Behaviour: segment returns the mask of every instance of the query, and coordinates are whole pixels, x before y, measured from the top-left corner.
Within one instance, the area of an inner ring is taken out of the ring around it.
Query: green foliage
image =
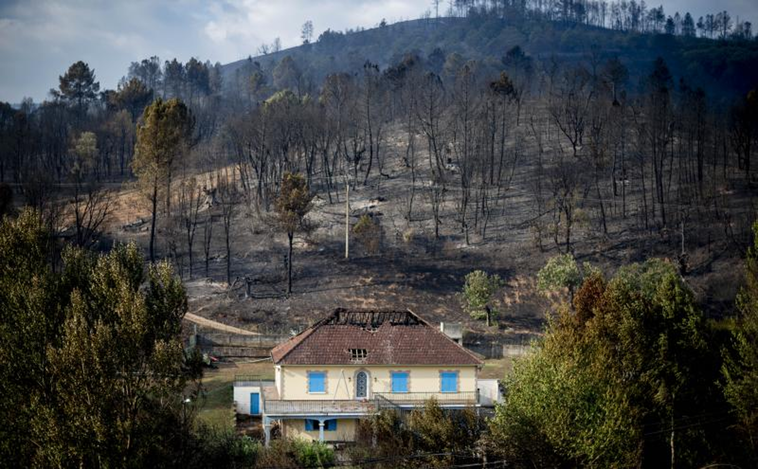
[[[466,275],[462,294],[463,300],[463,309],[475,319],[487,319],[488,326],[492,317],[497,316],[497,312],[491,304],[494,294],[505,285],[502,279],[496,274],[490,275],[485,272],[480,270],[475,270]]]
[[[175,98],[165,101],[159,98],[145,109],[142,119],[142,124],[137,127],[137,139],[132,168],[137,177],[140,188],[150,203],[151,219],[150,242],[149,248],[151,261],[155,261],[154,245],[159,194],[167,193],[166,208],[170,203],[172,173],[177,160],[185,151],[194,126],[194,120],[190,111],[182,102]]]
[[[64,250],[60,266],[54,272],[51,257],[53,244],[37,214],[25,210],[17,220],[7,219],[0,226],[0,356],[5,364],[0,370],[0,420],[4,422],[0,435],[0,459],[14,467],[82,466],[86,467],[164,465],[182,455],[182,443],[190,437],[191,421],[181,398],[200,373],[199,362],[185,357],[179,331],[187,303],[183,286],[166,263],[146,268],[135,245],[121,246],[102,256],[71,247]]]
[[[330,447],[323,443],[317,442],[310,442],[298,439],[274,440],[269,447],[260,452],[256,467],[265,468],[275,467],[280,468],[301,468],[305,467],[309,468],[332,467],[335,462],[335,456],[334,452]]]
[[[98,150],[97,147],[97,136],[92,132],[82,132],[75,141],[72,149],[74,154],[77,158],[72,167],[72,171],[76,173],[81,173],[89,171],[94,166]]]
[[[740,292],[737,298],[737,307],[742,315],[731,333],[732,339],[732,351],[724,350],[724,363],[722,370],[724,381],[723,389],[727,400],[738,417],[740,433],[745,446],[751,450],[753,461],[758,461],[758,221],[753,226],[754,235],[754,245],[748,248],[746,262],[746,285]]]
[[[300,174],[287,173],[284,174],[281,184],[280,192],[275,202],[276,222],[281,230],[287,233],[289,245],[288,266],[287,278],[288,282],[287,289],[288,294],[292,294],[292,264],[293,240],[295,232],[308,231],[311,227],[306,220],[306,216],[312,208],[312,200],[314,196],[310,191],[304,177]]]
[[[285,173],[282,179],[280,191],[275,203],[275,209],[279,226],[290,236],[296,232],[306,228],[305,223],[305,218],[307,214],[312,208],[312,200],[314,196],[310,191],[304,178],[301,174]]]
[[[563,309],[550,323],[545,336],[532,355],[516,362],[514,373],[506,378],[507,393],[504,404],[498,407],[490,428],[493,445],[512,458],[526,458],[541,466],[563,465],[597,467],[637,466],[646,461],[655,465],[670,460],[669,447],[675,445],[677,465],[694,466],[707,462],[714,454],[715,441],[724,434],[705,425],[677,425],[681,421],[693,423],[692,415],[721,412],[722,406],[714,383],[719,373],[707,346],[709,332],[691,292],[678,275],[674,266],[664,261],[652,260],[624,268],[607,284],[597,272],[589,274],[575,297],[576,314]]]
[[[276,92],[264,102],[264,107],[265,111],[270,113],[282,108],[287,109],[300,105],[300,100],[290,89],[284,89]]]
[[[330,447],[323,443],[317,442],[308,442],[296,439],[293,443],[293,448],[296,460],[301,467],[329,467],[333,465],[335,461],[334,451]]]
[[[222,468],[253,468],[264,448],[261,443],[246,436],[239,436],[231,429],[227,430],[201,425],[198,429],[196,437],[194,441],[195,449],[190,460],[189,469]]]
[[[348,454],[353,463],[357,464],[367,459],[378,460],[375,467],[382,468],[450,467],[452,465],[481,460],[474,455],[480,450],[479,443],[485,428],[484,421],[473,409],[448,410],[442,408],[436,400],[430,399],[422,409],[412,411],[405,419],[395,411],[382,411],[367,419],[360,421],[356,433],[356,446],[350,449]],[[420,454],[435,454],[436,456],[417,456]]]
[[[538,273],[538,282],[537,286],[539,290],[544,292],[557,290],[566,288],[571,292],[582,283],[582,275],[577,264],[575,259],[572,254],[569,253],[555,256],[549,259],[546,264]]]
[[[435,399],[429,399],[423,409],[412,411],[409,417],[408,430],[415,435],[414,445],[418,452],[437,453],[447,453],[451,455],[435,457],[431,462],[432,467],[445,467],[456,463],[456,455],[472,454],[476,448],[477,443],[483,429],[482,422],[471,409],[454,412],[444,411]]]
[[[135,155],[132,167],[136,176],[142,181],[147,180],[149,189],[154,188],[153,181],[160,181],[169,176],[173,161],[184,148],[191,133],[194,122],[188,108],[179,99],[172,99],[165,101],[159,98],[146,108],[142,117],[143,123],[137,127],[137,142],[135,148]]]

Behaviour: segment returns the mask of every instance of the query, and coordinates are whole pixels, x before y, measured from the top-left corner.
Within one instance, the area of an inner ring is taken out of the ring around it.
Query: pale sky
[[[46,98],[50,88],[57,87],[59,77],[74,61],[83,60],[94,69],[102,89],[115,87],[119,79],[126,74],[130,62],[157,55],[164,61],[175,57],[184,62],[192,57],[224,64],[255,54],[260,45],[280,37],[284,47],[299,46],[301,25],[308,20],[314,21],[314,38],[326,29],[343,30],[360,26],[367,28],[375,26],[384,18],[389,22],[417,18],[432,6],[430,0],[85,0],[0,0],[0,100],[18,104],[26,95],[38,102]],[[712,0],[667,0],[662,2],[667,13],[690,11],[696,17],[717,10]],[[726,9],[735,17],[751,20],[758,29],[758,0],[721,0],[717,9]],[[660,2],[648,1],[651,6]]]

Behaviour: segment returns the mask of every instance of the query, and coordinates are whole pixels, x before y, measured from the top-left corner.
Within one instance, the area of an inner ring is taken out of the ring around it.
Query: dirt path
[[[250,331],[227,325],[215,321],[190,313],[186,313],[184,319],[204,327],[212,328],[220,331],[237,334],[254,336],[260,334]]]

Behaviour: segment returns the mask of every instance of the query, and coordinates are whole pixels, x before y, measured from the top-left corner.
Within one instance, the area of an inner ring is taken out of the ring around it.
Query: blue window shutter
[[[325,431],[336,431],[337,429],[337,422],[336,418],[331,420],[326,420],[325,423]]]
[[[317,430],[317,421],[309,419],[305,419],[305,431],[312,431]]]
[[[441,393],[456,393],[458,390],[458,372],[440,372],[441,382]]]
[[[391,387],[393,393],[408,393],[408,372],[393,372],[391,376]]]
[[[308,376],[309,380],[308,388],[308,392],[313,393],[322,393],[326,391],[325,380],[325,373],[321,372],[309,372]]]

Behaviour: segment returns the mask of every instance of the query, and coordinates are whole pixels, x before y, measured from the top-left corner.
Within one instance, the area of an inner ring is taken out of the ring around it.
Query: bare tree
[[[180,208],[180,215],[185,234],[185,238],[189,262],[189,277],[192,278],[193,274],[193,249],[197,225],[198,226],[200,210],[203,204],[202,189],[198,184],[196,178],[193,177],[186,180],[181,184],[179,204]]]
[[[110,192],[104,189],[94,176],[94,168],[97,161],[97,142],[95,134],[91,132],[83,132],[76,140],[71,151],[74,160],[71,166],[70,178],[72,182],[74,194],[71,206],[73,210],[75,226],[75,243],[80,246],[86,246],[90,244],[109,215],[112,208],[112,198]]]
[[[226,277],[227,285],[231,285],[231,272],[232,252],[231,245],[233,221],[241,195],[236,182],[234,171],[230,174],[228,168],[216,174],[217,199],[220,207],[223,230],[224,229],[226,257]]]

